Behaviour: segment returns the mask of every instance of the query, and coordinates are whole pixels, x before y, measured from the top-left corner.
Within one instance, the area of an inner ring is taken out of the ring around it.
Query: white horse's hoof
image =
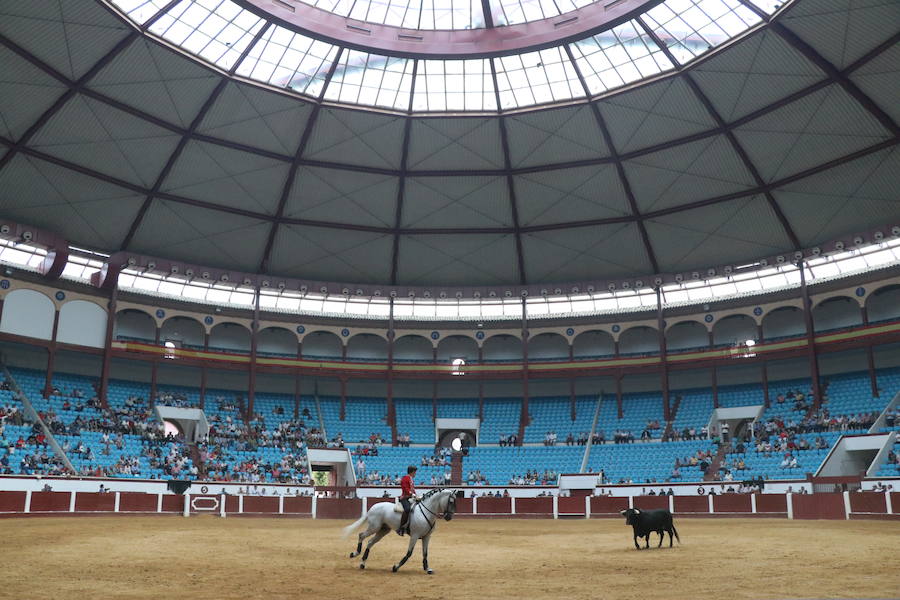
[[[427,569],[426,572],[428,575],[432,575],[434,574],[434,570],[430,569]]]
[[[359,568],[362,570],[365,570],[366,567],[365,564],[360,564]]]
[[[399,567],[398,565],[394,565],[392,568],[392,572],[396,573],[398,571]]]

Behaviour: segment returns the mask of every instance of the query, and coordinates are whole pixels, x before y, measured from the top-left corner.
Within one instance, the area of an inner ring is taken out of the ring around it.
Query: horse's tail
[[[342,539],[345,539],[351,535],[367,518],[368,514],[365,514],[352,524],[342,529]]]

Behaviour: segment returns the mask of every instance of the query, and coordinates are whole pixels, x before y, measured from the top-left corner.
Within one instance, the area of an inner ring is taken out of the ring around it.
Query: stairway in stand
[[[666,422],[666,426],[662,435],[662,440],[670,439],[674,431],[673,424],[682,399],[681,395],[676,395],[674,403],[670,407],[670,420]]]
[[[727,453],[731,451],[731,443],[721,443],[718,448],[718,450],[704,476],[704,481],[714,481],[715,477],[726,457]]]

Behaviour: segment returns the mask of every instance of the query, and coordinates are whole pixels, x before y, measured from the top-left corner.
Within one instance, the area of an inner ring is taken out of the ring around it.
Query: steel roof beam
[[[718,204],[732,200],[764,193],[896,145],[900,144],[900,135],[787,177],[764,185],[682,205],[643,213],[642,218],[647,219]],[[150,189],[111,176],[28,147],[23,147],[21,153],[81,174],[145,195],[150,194]],[[159,192],[156,196],[161,199],[192,206],[241,216],[257,220],[271,222],[275,221],[274,216],[185,197],[166,192]],[[518,231],[525,233],[627,223],[635,221],[633,214],[624,216],[538,225],[521,226]],[[397,231],[393,228],[350,224],[307,219],[281,218],[280,223],[340,230],[348,230],[392,235]],[[516,229],[507,227],[487,227],[483,228],[408,228],[400,230],[403,235],[446,234],[514,234]],[[16,144],[12,141],[0,136],[0,144],[10,148]]]
[[[771,22],[769,26],[774,31],[788,43],[823,71],[833,81],[839,85],[867,111],[888,131],[894,136],[900,134],[900,126],[880,107],[841,71],[837,68],[794,32],[779,22]]]
[[[72,81],[61,75],[69,89],[60,96],[24,133],[0,160],[0,172],[21,149],[25,147],[32,137],[62,109],[96,74],[106,66],[138,37],[138,33],[134,31],[121,40],[107,53],[103,56],[81,77],[77,81]],[[0,35],[0,44],[8,47],[27,60],[28,55],[35,59],[28,61],[37,66],[40,62],[32,55],[4,36]]]
[[[740,118],[726,124],[725,129],[718,127],[619,155],[622,160],[628,160],[720,134],[729,129],[734,129],[824,88],[833,83],[832,79],[826,78]],[[82,87],[77,91],[84,95],[179,135],[186,135],[187,128],[173,124],[109,97],[88,87]],[[196,140],[289,163],[294,161],[295,157],[195,132],[190,135]],[[7,38],[0,34],[0,43],[36,67],[66,86],[72,88],[77,84]],[[612,163],[609,157],[594,158],[510,169],[516,175]],[[359,165],[352,165],[307,159],[301,159],[300,164],[304,166],[317,167],[384,175],[399,175],[399,170]],[[434,170],[408,171],[408,176],[425,177],[466,175],[503,176],[506,170]],[[845,77],[869,62],[899,41],[899,32],[845,68],[842,73]],[[317,102],[307,100],[311,105]]]
[[[485,25],[486,28],[490,29],[495,27],[495,24],[493,20],[493,17],[489,0],[481,0],[480,4],[481,4]]]
[[[615,147],[612,137],[596,102],[591,102],[590,107],[598,127],[609,151],[616,168],[617,174],[626,196],[633,218],[636,222],[642,243],[654,273],[660,273],[659,265],[654,251],[642,216],[640,212],[622,161]],[[588,87],[580,68],[575,59],[570,46],[567,43],[564,47],[567,55],[586,94],[588,93]]]
[[[513,174],[512,170],[507,129],[505,116],[500,113],[497,118],[504,161],[504,174],[507,186],[513,227],[513,233],[515,237],[516,255],[517,256],[520,285],[527,285],[527,278],[522,241],[522,236],[519,219]],[[499,113],[501,105],[496,69],[493,58],[489,60],[496,104]]]
[[[326,75],[322,89],[303,130],[295,155],[288,172],[279,200],[274,218],[260,262],[259,273],[266,273],[267,271],[276,235],[283,216],[288,197],[295,183],[297,172],[301,164],[302,155],[305,151],[322,106],[321,101],[342,57],[343,48],[338,48],[336,55]]]
[[[731,129],[725,131],[725,135],[733,150],[738,156],[744,166],[752,177],[757,187],[761,188],[766,185],[757,168],[736,137]],[[795,251],[800,250],[801,246],[799,239],[784,213],[770,190],[766,190],[763,194],[771,209],[776,216]],[[714,121],[721,127],[726,124],[719,113],[689,73],[684,73],[683,78]]]
[[[411,132],[412,117],[405,118],[401,152],[400,171],[398,185],[398,190],[395,211],[393,242],[392,246],[390,279],[391,285],[395,285],[398,277],[400,241],[401,235],[402,213],[405,196],[405,187],[407,175],[409,149]],[[407,111],[411,116],[415,89],[416,77],[419,61],[415,60],[413,64],[413,71],[410,94]]]

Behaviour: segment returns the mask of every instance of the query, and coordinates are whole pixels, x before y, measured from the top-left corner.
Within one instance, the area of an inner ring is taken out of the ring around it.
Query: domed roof
[[[499,48],[445,55],[369,48],[297,26],[261,1],[201,0],[63,0],[53,3],[0,1],[0,216],[54,231],[76,244],[109,252],[122,250],[218,267],[314,280],[406,285],[490,285],[579,281],[687,271],[793,251],[899,221],[900,155],[897,150],[900,88],[900,3],[845,0],[797,0],[784,6],[753,0],[669,0],[639,4],[599,28],[527,48]],[[370,3],[381,15],[395,14],[397,5]],[[516,7],[554,5],[504,1],[495,6]],[[341,18],[344,3],[321,7]],[[270,0],[303,12],[299,2]],[[487,28],[494,37],[516,26]],[[456,4],[447,4],[456,29]],[[598,2],[576,10],[605,8]]]

